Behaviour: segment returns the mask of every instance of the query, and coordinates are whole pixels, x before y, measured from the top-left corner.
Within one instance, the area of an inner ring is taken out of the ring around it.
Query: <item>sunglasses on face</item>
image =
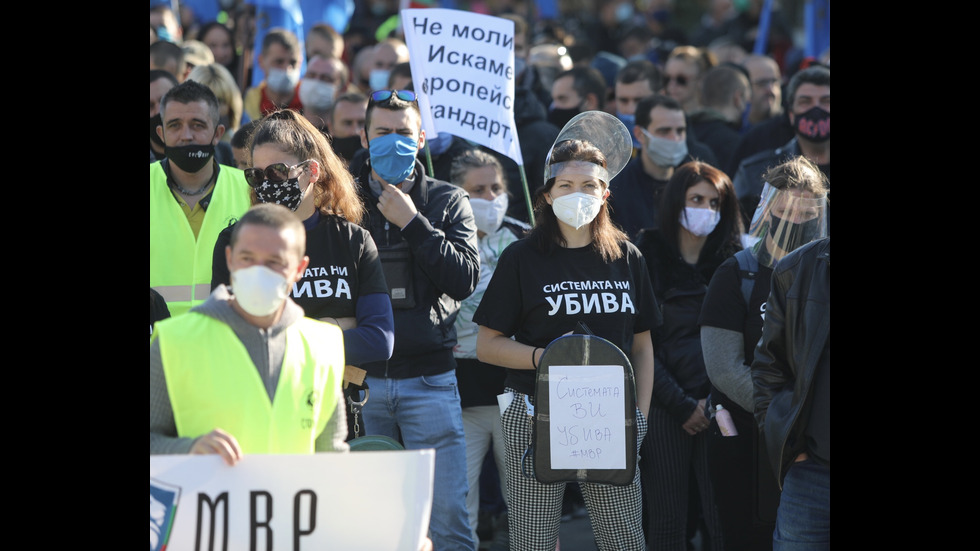
[[[678,85],[682,86],[686,86],[688,83],[688,78],[684,75],[680,75],[675,77],[667,75],[669,76],[665,76],[665,86],[669,84],[672,80],[677,82]]]
[[[413,91],[405,90],[379,90],[371,93],[371,99],[375,102],[383,102],[389,100],[394,95],[403,101],[412,102],[417,101],[417,96]]]
[[[244,169],[244,173],[246,181],[251,187],[259,187],[267,181],[273,183],[281,183],[287,180],[289,174],[293,169],[307,165],[312,162],[312,158],[292,166],[288,166],[284,163],[277,163],[270,165],[264,169],[254,168],[248,168]]]

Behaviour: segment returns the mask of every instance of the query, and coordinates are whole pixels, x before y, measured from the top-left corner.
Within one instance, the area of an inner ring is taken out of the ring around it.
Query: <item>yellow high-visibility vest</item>
[[[341,387],[344,369],[343,333],[338,326],[306,318],[286,328],[286,349],[274,399],[270,401],[264,384],[245,347],[228,325],[205,314],[191,312],[157,322],[153,338],[158,339],[163,369],[178,435],[182,437],[198,437],[218,427],[234,436],[246,454],[314,454],[316,439],[334,414],[342,392]]]
[[[209,296],[212,273],[212,259],[218,234],[229,225],[237,221],[251,205],[249,190],[242,170],[222,164],[197,240],[183,211],[167,185],[166,177],[160,162],[150,163],[150,286],[158,291],[165,299],[172,316],[176,316],[203,302]]]

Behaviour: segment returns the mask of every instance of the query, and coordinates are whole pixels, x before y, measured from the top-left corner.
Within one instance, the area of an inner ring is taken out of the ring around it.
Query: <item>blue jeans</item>
[[[461,408],[455,372],[451,370],[438,375],[399,379],[366,376],[370,394],[362,412],[366,434],[388,436],[402,442],[406,449],[424,449],[431,448],[436,450],[434,473],[433,500],[429,527],[434,549],[441,551],[474,551],[476,547],[468,520],[466,499],[468,486],[466,451]]]
[[[773,551],[814,551],[830,549],[830,468],[816,463],[812,458],[791,464],[785,478],[777,512],[776,527],[773,534]]]

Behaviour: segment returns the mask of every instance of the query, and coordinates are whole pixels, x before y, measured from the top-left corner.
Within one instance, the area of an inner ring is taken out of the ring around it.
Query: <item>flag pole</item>
[[[525,172],[523,164],[518,166],[520,172],[523,188],[526,205],[527,207],[530,225],[534,227],[535,222],[531,200]]]
[[[429,144],[429,140],[427,139],[424,146],[425,154],[427,162],[429,174],[430,177],[435,178],[434,170],[430,150]]]

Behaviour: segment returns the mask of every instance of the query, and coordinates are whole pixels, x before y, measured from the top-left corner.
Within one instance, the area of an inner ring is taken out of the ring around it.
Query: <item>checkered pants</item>
[[[502,416],[502,421],[507,469],[507,494],[510,547],[511,551],[554,551],[558,538],[565,484],[542,484],[533,477],[533,458],[531,453],[525,460],[525,468],[531,476],[526,476],[522,470],[522,458],[533,437],[533,417],[528,415],[523,394],[507,387],[506,392],[514,392],[514,399]],[[644,551],[645,543],[642,522],[642,499],[639,469],[628,486],[587,483],[579,483],[590,518],[594,535],[599,551]],[[647,431],[647,420],[637,411],[638,449]]]

